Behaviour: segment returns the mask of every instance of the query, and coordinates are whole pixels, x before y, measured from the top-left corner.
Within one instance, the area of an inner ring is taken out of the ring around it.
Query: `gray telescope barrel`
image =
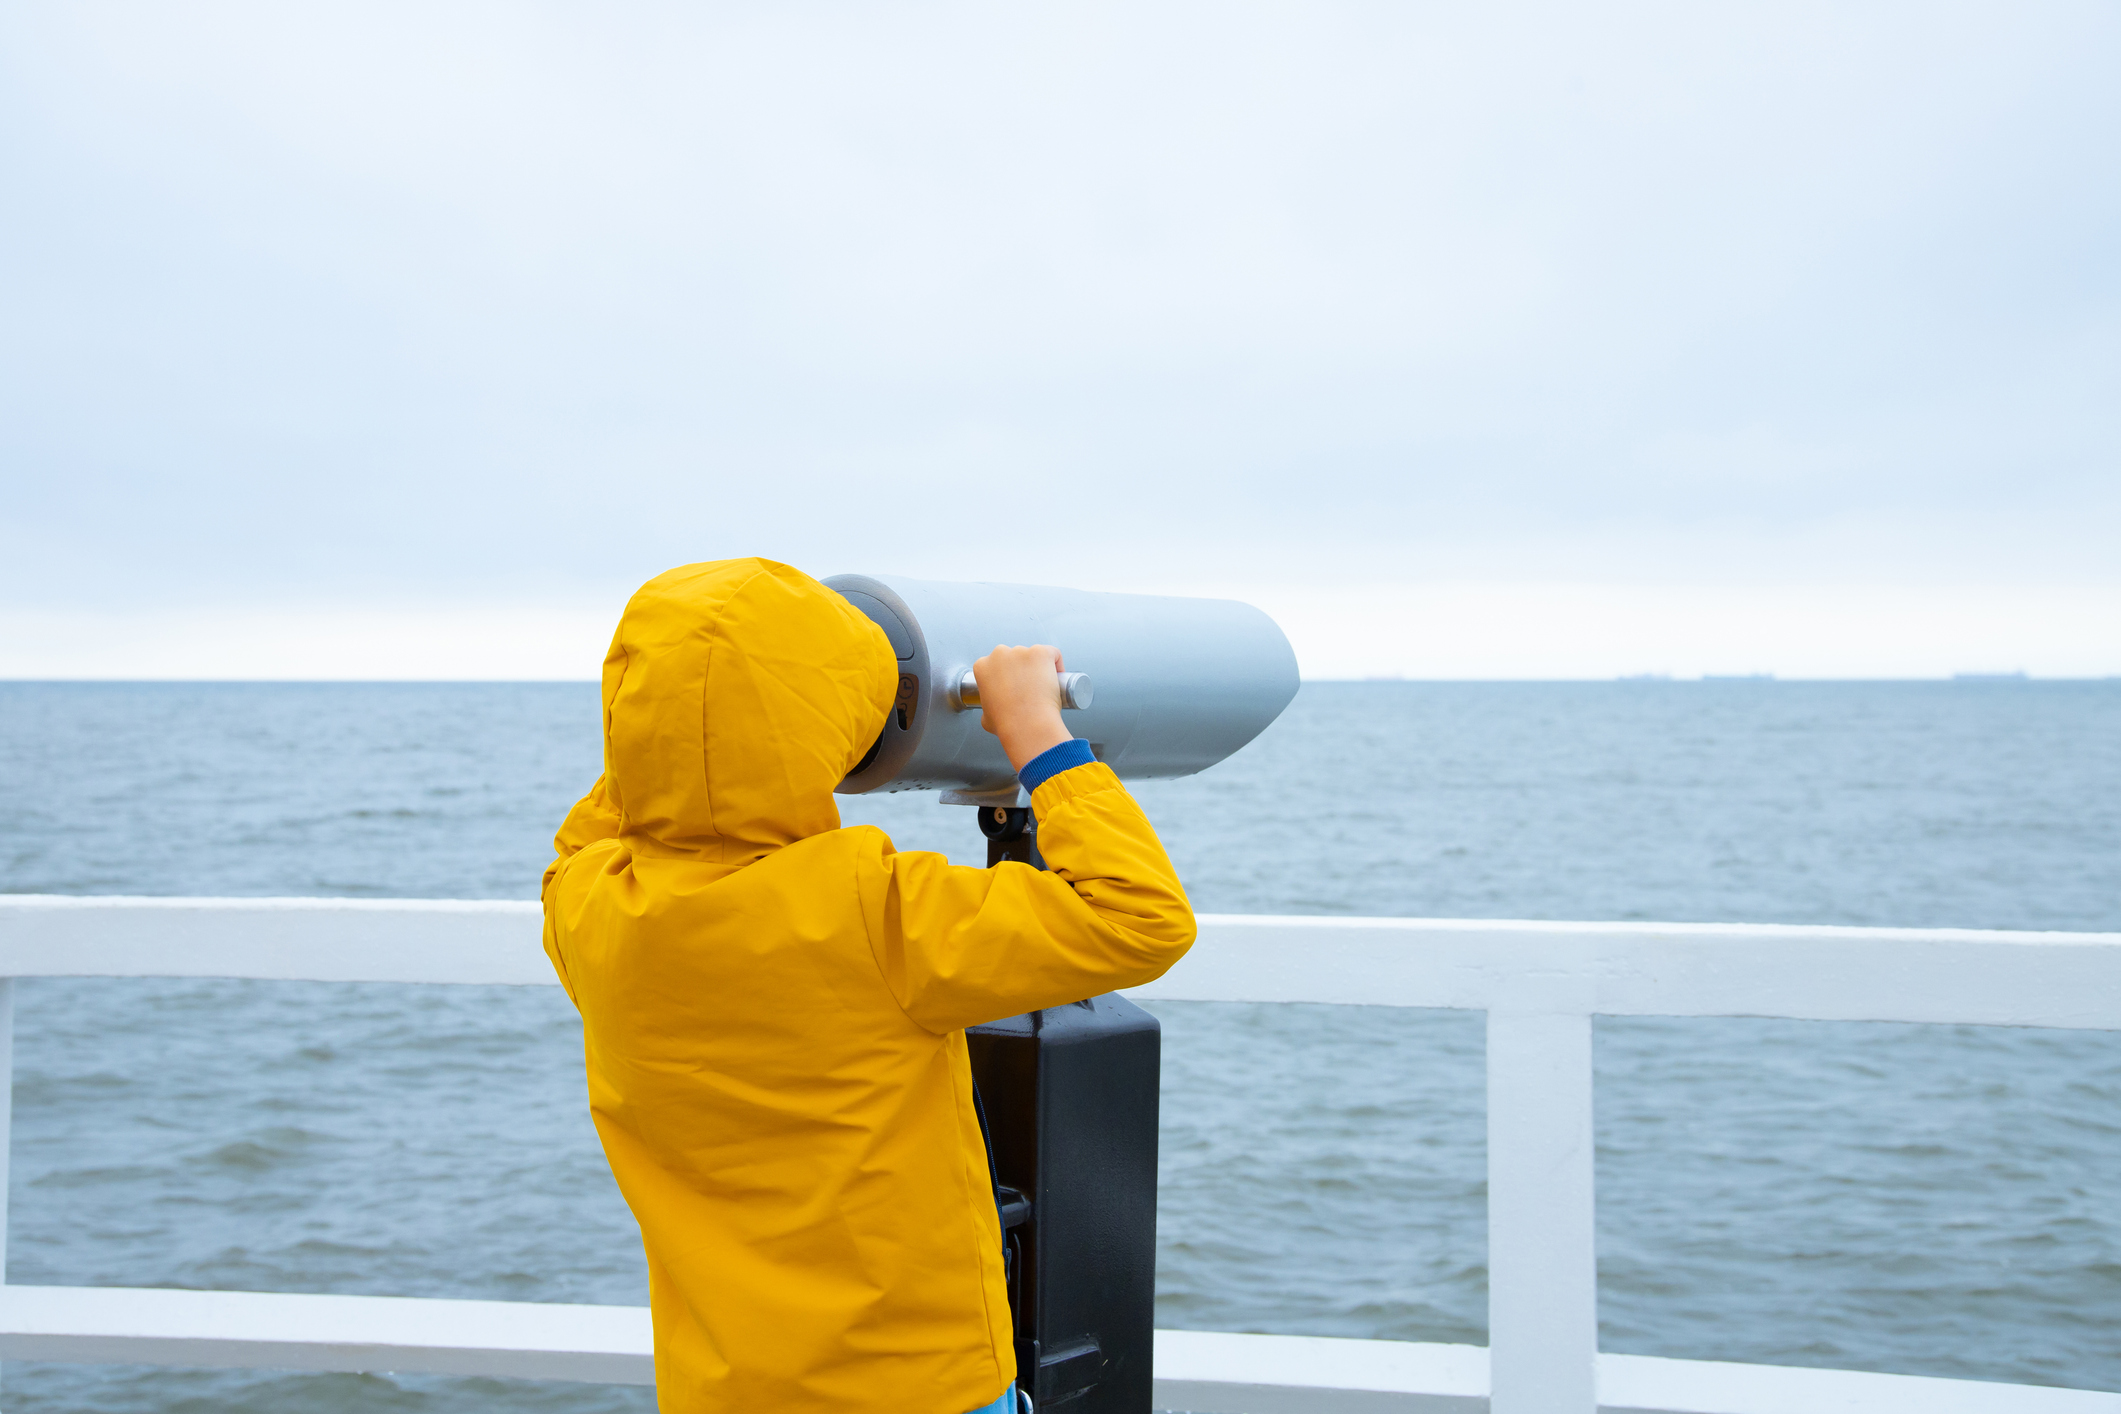
[[[1093,686],[1087,674],[1076,672],[1056,673],[1056,684],[1062,710],[1080,710],[1090,708],[1093,698]],[[980,692],[976,675],[968,670],[960,680],[953,697],[953,705],[960,710],[976,709],[981,706]]]
[[[899,661],[898,699],[873,750],[837,788],[844,794],[938,789],[947,801],[979,805],[1017,803],[1018,786],[997,738],[982,729],[980,713],[963,696],[973,662],[999,644],[1052,644],[1084,681],[1066,724],[1125,780],[1186,776],[1216,764],[1255,738],[1292,700],[1299,686],[1295,654],[1276,623],[1257,608],[1230,600],[1106,593],[1001,583],[925,581],[886,575],[845,574],[823,581],[882,627]]]

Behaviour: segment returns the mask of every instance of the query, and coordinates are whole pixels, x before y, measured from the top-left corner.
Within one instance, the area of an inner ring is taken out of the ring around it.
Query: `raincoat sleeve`
[[[862,867],[861,892],[871,946],[887,984],[908,1015],[926,1029],[945,1032],[1148,982],[1160,976],[1190,947],[1197,929],[1184,889],[1146,816],[1109,767],[1093,763],[1063,772],[1043,782],[1032,795],[1041,851],[1051,873],[1010,862],[988,870],[951,865],[937,854],[881,852]]]
[[[611,798],[605,776],[600,776],[590,791],[571,810],[554,838],[555,858],[544,873],[540,896],[548,893],[555,875],[581,849],[600,840],[617,837],[620,825],[620,811]]]
[[[554,839],[555,857],[545,870],[540,888],[544,907],[544,947],[570,997],[574,995],[564,960],[558,948],[554,924],[553,882],[567,864],[584,848],[598,841],[617,837],[622,816],[609,791],[606,777],[601,775],[591,790],[570,811]]]

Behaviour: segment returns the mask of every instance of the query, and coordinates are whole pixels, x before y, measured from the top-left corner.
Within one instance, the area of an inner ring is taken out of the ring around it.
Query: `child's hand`
[[[1057,675],[1063,670],[1060,650],[1048,645],[998,647],[975,662],[973,670],[979,689],[983,729],[997,736],[1014,769],[1020,770],[1042,752],[1070,740],[1073,735],[1061,720]]]

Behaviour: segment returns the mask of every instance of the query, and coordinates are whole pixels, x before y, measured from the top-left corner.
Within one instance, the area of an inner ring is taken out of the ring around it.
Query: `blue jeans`
[[[1031,1404],[1028,1396],[1022,1396],[1015,1385],[1011,1383],[994,1402],[975,1411],[969,1411],[969,1414],[1029,1414]]]

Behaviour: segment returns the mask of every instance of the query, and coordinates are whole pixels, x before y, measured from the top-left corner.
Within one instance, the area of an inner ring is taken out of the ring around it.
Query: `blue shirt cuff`
[[[1027,794],[1033,792],[1052,777],[1072,768],[1093,763],[1096,759],[1087,740],[1075,738],[1048,749],[1032,759],[1018,773],[1018,780]]]

